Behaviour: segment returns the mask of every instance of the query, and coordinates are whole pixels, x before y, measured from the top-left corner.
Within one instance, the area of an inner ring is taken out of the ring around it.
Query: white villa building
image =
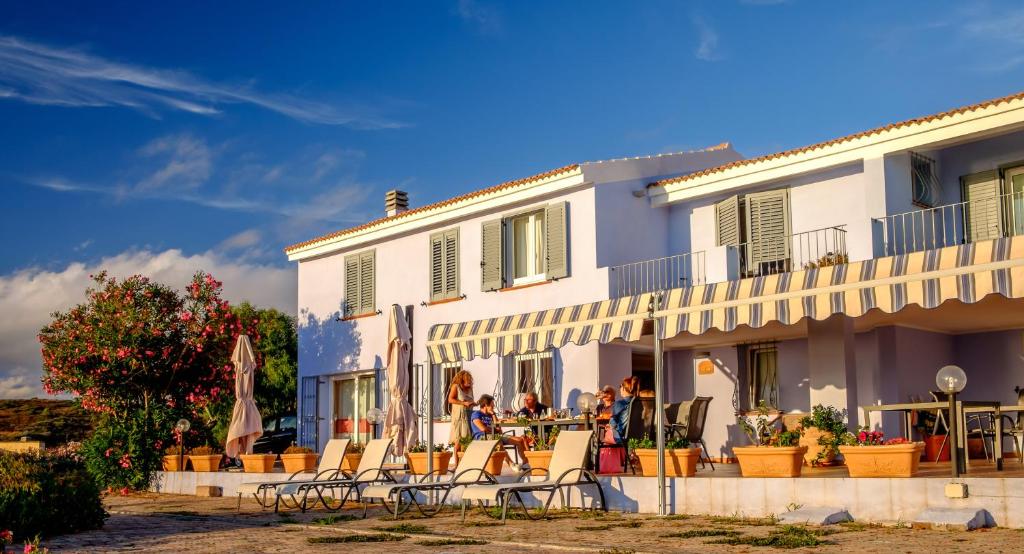
[[[848,410],[851,428],[867,423],[899,436],[901,419],[895,415],[865,423],[859,406],[929,398],[936,370],[949,363],[964,367],[969,379],[962,398],[1017,404],[1016,388],[1024,385],[1024,99],[1023,93],[787,151],[745,160],[727,144],[691,152],[575,164],[420,207],[409,207],[405,192],[389,192],[386,217],[286,248],[289,259],[298,263],[300,443],[318,448],[334,436],[367,437],[366,409],[383,405],[388,307],[403,306],[413,333],[414,406],[422,410],[425,368],[435,365],[435,416],[441,419],[447,380],[461,367],[473,373],[476,394],[495,394],[501,408],[513,408],[523,392],[533,390],[552,408],[575,408],[575,397],[636,374],[645,388],[654,388],[654,332],[660,330],[665,350],[665,402],[712,396],[704,437],[712,459],[732,459],[731,446],[746,444],[735,417],[762,402],[785,413],[805,412],[820,403]],[[434,436],[448,438],[442,420]]]

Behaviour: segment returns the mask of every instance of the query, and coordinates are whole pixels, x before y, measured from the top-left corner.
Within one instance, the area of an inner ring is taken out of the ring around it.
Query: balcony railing
[[[897,214],[874,220],[881,225],[882,243],[882,256],[898,255],[1002,237],[1024,235],[1024,191],[994,197],[974,200]]]
[[[701,251],[682,254],[610,267],[612,282],[612,297],[620,297],[705,283],[706,277],[705,253]]]
[[[730,271],[737,271],[740,278],[781,273],[811,268],[843,264],[848,262],[845,225],[829,227],[785,236],[756,240],[729,247],[728,251]]]

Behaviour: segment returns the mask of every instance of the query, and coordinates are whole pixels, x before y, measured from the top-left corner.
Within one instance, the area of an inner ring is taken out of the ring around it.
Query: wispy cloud
[[[717,61],[723,58],[719,49],[719,35],[716,29],[702,16],[698,14],[694,14],[691,18],[691,20],[697,33],[698,43],[697,47],[694,52],[695,58],[706,61]]]
[[[497,35],[502,33],[503,29],[503,24],[501,15],[494,6],[484,4],[478,0],[457,0],[454,11],[466,24],[470,25],[479,33],[485,35]]]
[[[9,36],[0,36],[0,98],[15,99],[34,104],[74,107],[102,107],[115,106],[137,110],[155,118],[167,110],[210,116],[221,113],[224,106],[232,104],[248,104],[272,111],[303,122],[330,125],[340,125],[363,129],[402,128],[403,123],[383,117],[367,106],[343,105],[312,101],[286,94],[260,92],[247,85],[230,85],[209,81],[185,71],[153,68],[110,60],[81,49],[54,47]]]

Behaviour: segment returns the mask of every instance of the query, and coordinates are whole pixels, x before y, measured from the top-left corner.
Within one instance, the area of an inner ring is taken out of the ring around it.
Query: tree
[[[132,473],[109,478],[107,485],[145,487],[159,457],[148,455],[158,451],[170,435],[170,423],[179,416],[195,417],[202,409],[232,393],[233,373],[230,357],[235,340],[244,327],[227,302],[220,298],[222,284],[206,273],[197,273],[183,295],[139,275],[119,281],[102,273],[94,277],[95,286],[86,291],[87,301],[63,313],[53,313],[53,320],[39,333],[44,368],[43,387],[49,394],[70,393],[78,396],[83,407],[103,415],[104,430],[92,436],[98,441],[105,436],[103,454],[116,474]],[[99,467],[107,463],[101,460],[91,466]],[[87,464],[90,448],[86,445]]]

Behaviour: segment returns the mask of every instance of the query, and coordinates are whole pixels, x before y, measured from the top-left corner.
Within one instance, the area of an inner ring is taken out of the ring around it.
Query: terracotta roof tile
[[[375,227],[385,223],[408,217],[414,214],[458,203],[465,200],[492,193],[543,180],[579,169],[580,164],[572,164],[528,177],[510,181],[416,208],[390,216],[380,218],[358,226],[338,231],[289,246],[283,250],[287,253],[311,245]]]
[[[704,176],[723,172],[730,169],[795,155],[877,134],[891,130],[932,121],[1016,100],[1024,99],[1024,91],[1014,94],[954,109],[931,115],[910,119],[838,138],[798,148],[783,151],[758,157],[739,160],[718,166],[694,172],[686,175],[653,182],[648,186],[661,186],[693,180]]]

